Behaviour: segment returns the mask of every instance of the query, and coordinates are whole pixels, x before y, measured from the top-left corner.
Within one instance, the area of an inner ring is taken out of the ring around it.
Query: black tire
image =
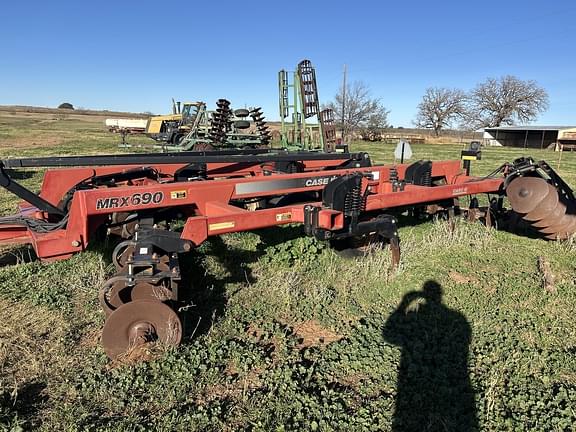
[[[236,120],[238,121],[234,121],[234,127],[237,129],[248,129],[250,126],[250,122],[246,120]]]
[[[246,109],[237,109],[234,111],[234,115],[237,117],[243,118],[248,116],[250,112]]]
[[[177,133],[173,135],[172,140],[172,144],[175,145],[180,145],[180,144],[184,137],[184,135],[179,133]]]

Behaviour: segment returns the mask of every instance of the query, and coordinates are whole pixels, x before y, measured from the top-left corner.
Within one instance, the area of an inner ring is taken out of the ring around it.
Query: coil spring
[[[362,195],[361,190],[361,185],[359,185],[348,192],[346,196],[345,203],[344,211],[345,215],[349,216],[356,213],[359,213],[364,210],[366,202],[366,198]]]
[[[427,186],[431,186],[431,170],[426,170],[422,175],[421,179],[422,185]]]

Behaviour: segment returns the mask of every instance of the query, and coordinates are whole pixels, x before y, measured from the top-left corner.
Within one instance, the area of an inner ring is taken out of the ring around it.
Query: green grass
[[[97,288],[113,271],[109,263],[110,244],[99,244],[67,261],[43,264],[28,259],[26,248],[8,249],[18,264],[0,267],[0,429],[79,430],[196,430],[201,431],[376,430],[444,430],[512,430],[570,431],[576,422],[576,330],[573,324],[576,248],[573,242],[555,243],[526,238],[460,221],[453,233],[443,221],[401,227],[403,260],[398,271],[391,271],[388,249],[376,249],[367,257],[347,261],[314,239],[302,238],[298,226],[222,236],[209,241],[182,261],[193,299],[187,318],[196,335],[176,349],[158,350],[151,362],[111,367],[98,341],[104,318],[97,301]],[[58,127],[70,134],[63,143],[41,150],[47,154],[115,151],[115,139],[82,122]],[[483,149],[483,159],[473,165],[473,171],[481,175],[524,153],[515,148]],[[424,145],[412,147],[417,158],[446,159],[459,157],[460,146]],[[369,151],[376,162],[391,162],[394,146],[356,143],[353,150]],[[538,257],[547,259],[555,276],[555,293],[543,289]],[[422,296],[422,287],[431,280],[440,284],[444,292],[442,305]],[[576,185],[576,157],[564,153],[559,172]],[[34,147],[0,149],[1,157],[35,154]],[[558,153],[530,152],[536,159],[546,159],[557,167]],[[415,297],[406,311],[394,312],[406,294]],[[0,207],[5,215],[14,203],[4,194],[0,196]],[[40,175],[23,181],[38,186]],[[53,133],[37,125],[38,136]],[[24,133],[16,128],[13,137]]]
[[[507,147],[482,147],[481,160],[472,162],[472,174],[483,175],[490,173],[504,162],[510,162],[519,157],[530,156],[536,160],[546,160],[570,184],[576,184],[576,155],[572,152],[559,153],[548,150],[515,148]],[[460,153],[467,145],[441,144],[416,144],[411,146],[413,151],[413,156],[412,160],[425,159],[437,160],[460,159]],[[373,161],[380,163],[394,163],[394,156],[395,144],[359,142],[352,145],[352,151],[367,151],[371,156]]]

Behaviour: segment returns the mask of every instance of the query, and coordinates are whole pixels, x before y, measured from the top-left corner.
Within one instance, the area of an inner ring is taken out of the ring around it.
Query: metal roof
[[[576,126],[539,126],[535,125],[525,126],[515,125],[517,126],[510,126],[490,127],[482,129],[485,131],[557,131],[567,129],[571,129],[576,128]]]

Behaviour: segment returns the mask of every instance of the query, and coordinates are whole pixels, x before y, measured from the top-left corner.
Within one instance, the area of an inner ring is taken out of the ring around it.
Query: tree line
[[[457,88],[435,87],[427,88],[418,107],[414,123],[416,127],[432,129],[437,137],[442,129],[457,127],[462,129],[473,130],[484,127],[495,127],[503,125],[525,124],[534,120],[548,108],[548,93],[533,80],[526,81],[510,75],[497,78],[489,78],[468,92]],[[380,99],[371,96],[369,87],[360,80],[338,91],[334,101],[324,106],[335,111],[336,121],[346,138],[355,132],[376,133],[389,126],[387,117],[390,111],[385,108]]]

